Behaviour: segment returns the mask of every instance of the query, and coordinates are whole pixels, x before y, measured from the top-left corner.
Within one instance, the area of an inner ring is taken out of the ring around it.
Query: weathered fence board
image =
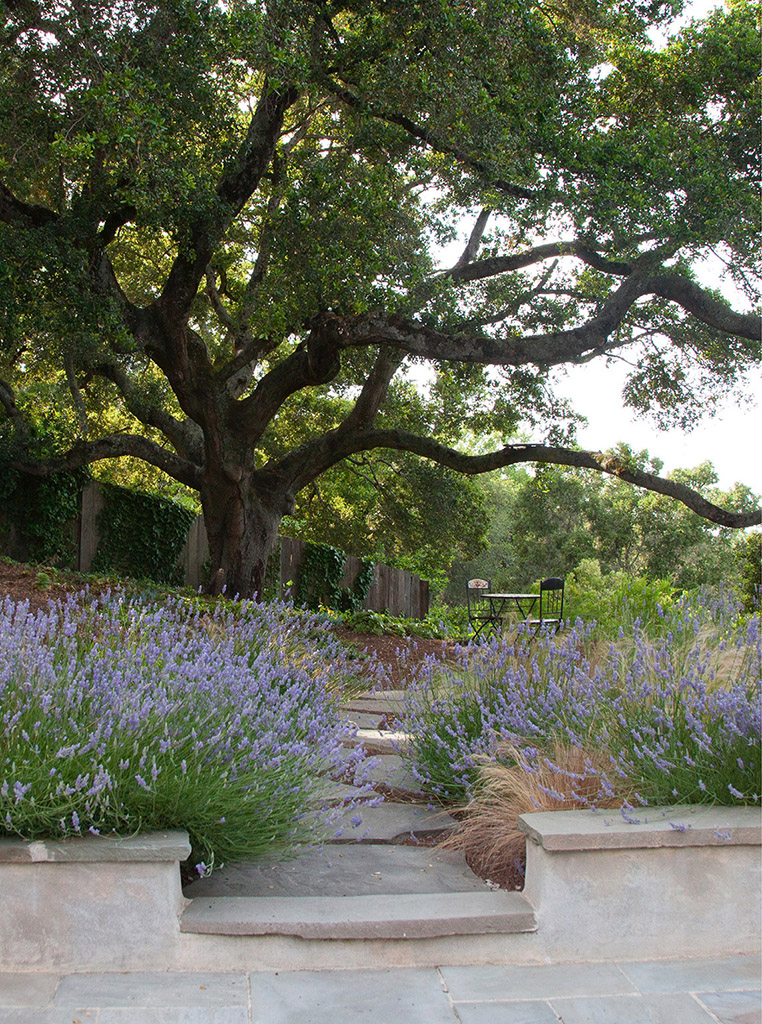
[[[183,568],[184,578],[187,585],[197,588],[202,585],[202,568],[209,556],[209,549],[203,516],[198,516],[191,524],[185,544],[178,560],[179,565]]]
[[[90,569],[97,550],[100,539],[97,524],[97,517],[103,508],[105,502],[101,491],[96,482],[92,481],[84,488],[81,495],[77,567],[78,571],[86,572]]]

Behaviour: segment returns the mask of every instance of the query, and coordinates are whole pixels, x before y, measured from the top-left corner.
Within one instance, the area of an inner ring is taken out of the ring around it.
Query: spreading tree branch
[[[216,247],[230,224],[256,190],[272,160],[286,111],[298,98],[298,91],[292,87],[279,88],[266,79],[259,101],[251,119],[246,137],[236,157],[226,168],[216,190],[219,203],[217,208],[198,220],[192,229],[190,244],[179,253],[167,278],[159,303],[167,319],[177,323],[185,319]]]
[[[456,271],[472,263],[478,250],[490,216],[492,211],[486,207],[482,209],[472,230],[464,250],[456,264],[453,270]]]
[[[86,441],[88,436],[88,426],[87,409],[76,377],[76,373],[73,356],[70,349],[64,355],[64,365],[67,382],[75,408],[78,420],[81,439]]]
[[[102,227],[97,236],[98,241],[101,247],[105,248],[115,237],[119,229],[134,219],[137,214],[137,210],[135,206],[131,204],[124,204],[108,214],[105,219]]]
[[[679,501],[701,517],[718,525],[738,529],[762,524],[762,511],[740,513],[722,509],[688,486],[641,470],[616,455],[537,444],[510,445],[498,451],[482,455],[466,455],[428,438],[400,430],[371,429],[350,431],[343,425],[329,435],[309,443],[282,461],[279,468],[285,476],[297,470],[292,486],[297,490],[348,456],[377,448],[384,448],[412,453],[464,474],[473,475],[522,463],[539,463],[588,469],[608,474],[633,485],[662,494]]]
[[[254,310],[259,293],[266,276],[270,260],[273,238],[272,222],[281,205],[287,181],[287,158],[285,154],[281,155],[277,149],[273,152],[272,167],[272,183],[265,214],[262,221],[259,238],[257,257],[248,280],[241,304],[241,320],[247,323]]]
[[[22,415],[16,403],[15,394],[12,388],[7,382],[0,380],[0,402],[5,410],[9,418],[16,419]]]
[[[350,428],[371,426],[375,420],[385,397],[392,379],[403,360],[404,356],[387,348],[382,348],[378,353],[375,363],[364,384],[352,410],[345,421],[345,427]]]
[[[649,278],[646,283],[648,289],[651,293],[676,303],[703,323],[722,332],[758,342],[762,333],[762,318],[753,314],[740,314],[688,279],[675,275],[657,275]]]
[[[16,225],[25,228],[36,228],[44,226],[59,219],[57,214],[42,205],[28,204],[18,200],[4,184],[0,181],[0,221]]]
[[[231,333],[236,334],[239,329],[237,324],[223,304],[218,290],[216,284],[217,273],[212,265],[208,265],[205,270],[206,284],[205,292],[216,315],[221,324],[228,329]]]
[[[306,387],[324,385],[333,379],[340,370],[339,354],[341,347],[334,329],[342,318],[332,317],[318,317],[306,340],[292,353],[276,365],[258,382],[253,392],[244,399],[236,403],[231,414],[231,422],[235,422],[237,429],[244,431],[251,444],[260,437],[284,402],[293,394]]]
[[[466,282],[489,278],[528,267],[550,258],[557,258],[563,256],[575,256],[595,269],[619,276],[629,275],[633,270],[633,264],[621,261],[611,260],[578,241],[549,243],[534,247],[522,253],[508,256],[498,256],[476,261],[464,263],[462,257],[454,267],[442,273],[454,280]]]
[[[187,459],[200,457],[202,446],[201,430],[191,420],[180,421],[162,409],[146,401],[140,394],[128,374],[119,366],[113,363],[101,363],[92,369],[92,372],[114,383],[119,391],[129,412],[144,425],[156,428],[163,434],[181,456]]]
[[[140,435],[116,434],[90,442],[78,443],[61,456],[38,460],[20,458],[9,461],[11,468],[30,475],[46,477],[61,471],[75,469],[108,458],[133,456],[159,468],[170,476],[192,488],[198,489],[201,485],[202,471],[198,466]]]
[[[345,87],[331,80],[326,80],[325,85],[329,92],[344,103],[353,108],[385,122],[403,128],[410,136],[423,142],[432,150],[453,157],[459,162],[477,172],[497,190],[514,198],[531,199],[535,196],[534,192],[509,182],[496,175],[490,165],[466,152],[463,148],[448,141],[437,132],[416,123],[404,115],[396,111],[386,110],[358,96]]]
[[[423,358],[511,366],[533,364],[547,366],[578,361],[629,343],[629,338],[612,339],[614,333],[622,324],[636,301],[645,296],[656,294],[679,304],[698,319],[712,327],[757,342],[762,330],[762,319],[752,314],[739,314],[691,282],[676,275],[650,277],[636,270],[623,279],[598,310],[585,324],[568,330],[521,336],[512,332],[501,338],[467,330],[448,332],[437,330],[401,316],[375,313],[339,318],[332,314],[323,315],[321,323],[330,328],[338,348],[371,345],[387,345]]]
[[[247,340],[231,359],[226,362],[216,374],[217,380],[223,384],[253,364],[262,353],[274,347],[271,339],[264,337],[254,337]]]

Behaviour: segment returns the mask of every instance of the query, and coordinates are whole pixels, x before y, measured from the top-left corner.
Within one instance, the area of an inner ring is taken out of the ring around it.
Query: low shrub
[[[571,745],[599,761],[605,756],[596,793],[585,792],[588,804],[629,793],[634,803],[753,803],[759,799],[761,642],[759,616],[743,617],[731,595],[710,596],[682,597],[662,613],[655,637],[635,620],[631,632],[612,645],[595,641],[595,625],[579,623],[560,634],[518,632],[513,641],[499,640],[457,649],[454,667],[423,665],[408,692],[407,723],[413,737],[410,753],[413,772],[433,796],[458,801],[473,793],[483,757],[512,766],[518,762],[514,755],[505,762],[505,750],[520,751],[523,769],[532,772],[549,765],[560,779],[566,770],[553,762],[552,752],[557,744]]]
[[[565,596],[565,614],[573,623],[578,618],[588,623],[596,622],[598,638],[615,639],[625,633],[629,633],[636,626],[652,635],[663,634],[664,614],[673,605],[678,593],[669,581],[660,579],[652,580],[631,575],[623,571],[616,571],[604,574],[597,559],[584,559],[566,579]]]
[[[443,606],[429,612],[425,618],[411,618],[403,616],[393,616],[387,613],[364,609],[344,614],[341,618],[346,628],[355,632],[377,635],[391,635],[401,637],[414,637],[434,639],[462,638],[470,633],[465,609],[450,609]]]
[[[326,770],[341,763],[341,744],[348,731],[336,715],[342,677],[349,674],[343,654],[324,625],[279,606],[223,602],[211,605],[169,596],[158,605],[119,592],[92,599],[85,594],[32,616],[25,604],[5,600],[0,610],[0,820],[6,832],[27,839],[187,828],[198,868],[234,859],[247,859],[322,837],[325,827],[313,808],[324,790]]]

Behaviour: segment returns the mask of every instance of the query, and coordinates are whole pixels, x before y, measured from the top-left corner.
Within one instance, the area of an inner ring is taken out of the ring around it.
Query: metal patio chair
[[[469,579],[466,586],[467,597],[468,620],[473,632],[473,638],[477,637],[486,629],[499,630],[502,625],[502,619],[494,613],[492,603],[484,595],[491,591],[491,585],[488,580],[480,579]]]
[[[539,609],[539,617],[530,621],[531,626],[539,630],[544,624],[555,624],[555,629],[557,633],[563,623],[564,585],[564,579],[552,577],[541,581],[540,586]]]

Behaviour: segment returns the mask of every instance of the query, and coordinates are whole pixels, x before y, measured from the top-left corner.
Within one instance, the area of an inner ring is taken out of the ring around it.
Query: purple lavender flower
[[[592,628],[579,622],[558,636],[532,637],[519,634],[512,643],[498,641],[456,649],[453,668],[424,666],[408,689],[406,722],[413,735],[412,757],[414,774],[431,794],[463,798],[474,783],[479,758],[496,756],[502,739],[521,751],[523,770],[537,775],[536,750],[547,750],[559,738],[586,753],[591,750],[609,754],[611,767],[600,774],[599,798],[613,799],[617,793],[636,793],[635,803],[655,805],[699,799],[731,802],[754,790],[760,763],[762,646],[758,615],[752,625],[739,618],[737,599],[726,593],[684,597],[641,618],[631,614],[632,633],[622,630],[619,643],[610,647],[607,660],[589,663]],[[570,791],[581,796],[574,772],[545,763],[554,774],[566,776]],[[738,652],[734,664],[720,658],[723,646]],[[554,785],[546,788],[551,797],[562,790]]]
[[[174,596],[157,605],[108,594],[82,601],[70,599],[33,616],[25,606],[6,601],[0,606],[0,693],[0,730],[5,738],[0,757],[0,812],[9,831],[32,837],[89,830],[104,831],[189,826],[199,864],[234,858],[258,853],[312,838],[322,823],[304,813],[325,772],[338,763],[347,728],[336,713],[343,680],[351,677],[345,656],[323,622],[278,606],[193,603]]]

